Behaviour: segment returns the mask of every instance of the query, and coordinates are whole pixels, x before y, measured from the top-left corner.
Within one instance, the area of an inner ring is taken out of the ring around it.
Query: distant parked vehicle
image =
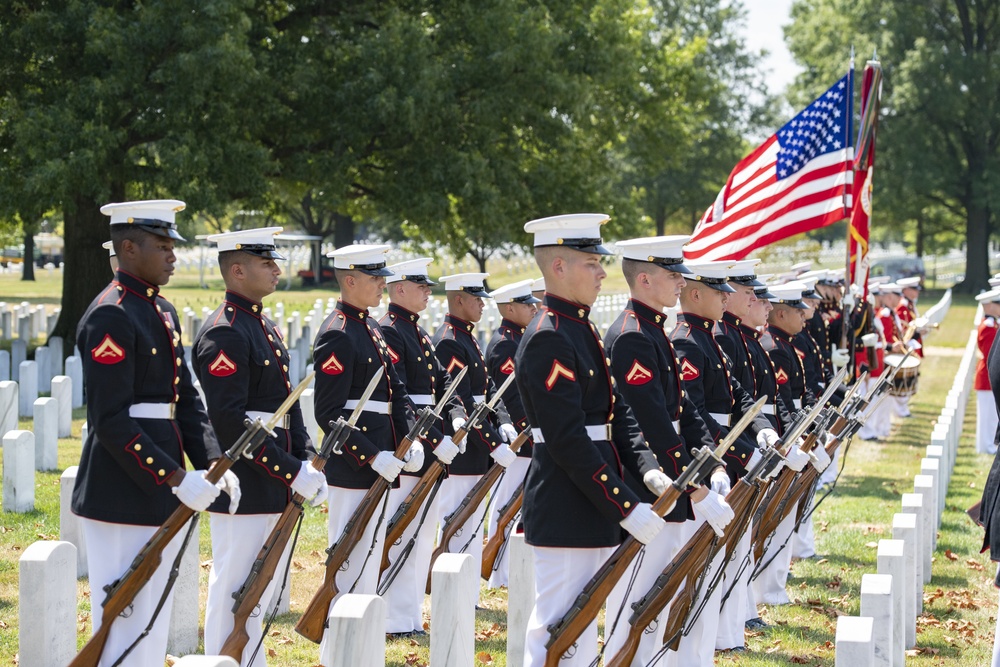
[[[894,281],[903,278],[919,276],[923,282],[925,275],[925,268],[923,259],[915,256],[897,256],[893,257],[882,257],[872,261],[870,267],[870,276],[888,276]]]

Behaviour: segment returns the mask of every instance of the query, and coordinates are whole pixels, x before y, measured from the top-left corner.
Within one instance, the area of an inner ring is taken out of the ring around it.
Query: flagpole
[[[852,283],[851,272],[851,221],[852,207],[847,204],[848,188],[845,188],[845,209],[847,213],[846,237],[845,241],[845,295],[850,289]],[[848,329],[852,328],[850,322],[850,313],[841,298],[841,320],[842,324],[841,349],[848,349]],[[849,174],[851,178],[850,189],[853,190],[854,161],[853,148],[850,143],[850,123],[845,119],[848,147],[848,155],[850,162]],[[852,44],[850,55],[849,78],[851,89],[851,94],[853,94],[855,63],[854,47]],[[853,341],[851,341],[851,347],[848,351],[849,357],[848,366],[852,366],[854,361],[853,348]],[[853,116],[853,104],[850,112]]]

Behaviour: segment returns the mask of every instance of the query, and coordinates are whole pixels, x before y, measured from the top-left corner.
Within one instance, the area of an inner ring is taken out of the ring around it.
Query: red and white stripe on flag
[[[850,72],[738,164],[714,203],[706,212],[696,227],[691,240],[685,247],[685,257],[694,260],[742,259],[758,249],[780,240],[834,223],[846,217],[851,207],[853,150],[851,144],[852,137],[853,95],[852,74]]]

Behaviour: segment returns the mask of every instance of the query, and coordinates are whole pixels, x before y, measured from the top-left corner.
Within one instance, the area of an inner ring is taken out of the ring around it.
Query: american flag
[[[853,73],[849,72],[735,167],[713,205],[709,207],[696,227],[691,241],[685,246],[685,257],[695,260],[743,259],[758,249],[785,238],[837,222],[849,214],[851,203],[853,149],[851,145],[853,108]]]

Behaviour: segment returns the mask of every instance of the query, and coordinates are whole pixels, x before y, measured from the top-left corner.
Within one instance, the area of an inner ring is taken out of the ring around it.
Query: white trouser
[[[657,578],[689,538],[686,522],[672,523],[668,522],[653,541],[636,557],[614,587],[607,599],[604,644],[606,662],[621,649],[629,630],[628,620],[632,613],[632,605],[651,589]],[[659,621],[667,617],[665,609],[658,615],[651,631],[643,632],[639,647],[631,664],[637,667],[647,665],[662,643],[662,626]]]
[[[908,405],[910,398],[909,394],[908,396],[890,396],[887,400],[891,402],[893,406],[893,414],[898,417],[904,418],[910,416],[911,413]]]
[[[206,655],[220,655],[223,646],[234,626],[232,609],[234,602],[232,595],[245,581],[261,548],[277,522],[280,514],[234,515],[211,513],[210,519],[213,561],[209,576],[204,633]],[[259,601],[259,610],[247,619],[246,628],[249,638],[244,648],[240,664],[244,667],[266,667],[266,647],[261,647],[252,663],[250,659],[262,637],[262,623],[276,586],[282,581],[288,553],[291,545],[290,540],[277,570]]]
[[[499,518],[499,510],[507,504],[520,487],[525,478],[531,459],[526,457],[517,457],[514,462],[506,469],[505,473],[494,491],[494,496],[491,502],[488,531],[488,538],[492,538],[495,533]],[[488,583],[489,588],[497,588],[508,585],[508,573],[507,548],[501,548],[493,567]],[[514,526],[510,525],[507,530],[513,530]]]
[[[447,548],[447,553],[466,553],[473,557],[473,561],[478,568],[481,563],[482,558],[484,523],[486,508],[485,499],[473,514],[460,529],[458,529],[450,541]],[[442,484],[439,494],[441,515],[443,524],[443,519],[457,509],[467,494],[482,476],[476,475],[450,475]],[[437,540],[441,540],[439,531]]]
[[[762,562],[766,563],[771,559],[769,564],[761,571],[753,583],[756,598],[758,603],[773,605],[789,604],[789,600],[785,588],[790,567],[791,555],[791,549],[787,546],[775,554],[776,550],[783,544],[793,531],[797,514],[793,511],[780,522],[765,549],[762,556]]]
[[[792,558],[810,558],[816,555],[815,546],[815,537],[813,528],[812,515],[810,514],[793,533],[791,541],[791,554]]]
[[[717,650],[726,650],[745,646],[744,635],[749,584],[754,564],[751,551],[753,522],[749,521],[730,559],[725,566],[725,576],[720,586],[723,594],[732,587],[727,598],[720,611],[719,624],[715,645]]]
[[[832,484],[836,479],[840,468],[839,457],[842,445],[836,448],[831,456],[831,463],[823,472],[819,477],[820,484]]]
[[[998,421],[998,417],[995,400],[991,390],[976,390],[977,407],[976,430],[976,453],[994,454],[996,450],[995,438]]]
[[[362,537],[353,548],[348,560],[337,574],[336,579],[339,591],[330,603],[330,609],[343,594],[350,593],[376,595],[379,569],[388,518],[388,509],[385,516],[381,516],[384,499],[380,499],[379,504],[365,528]],[[350,489],[328,485],[328,541],[330,545],[339,540],[347,523],[351,519],[367,492],[367,489]],[[326,647],[330,633],[325,630],[319,656],[327,655]]]
[[[615,548],[566,548],[532,547],[532,551],[535,573],[535,603],[527,624],[523,667],[544,667],[546,654],[545,645],[549,638],[548,626],[558,621],[569,609],[584,586],[613,552]],[[563,657],[559,663],[560,667],[588,667],[598,655],[597,640],[597,624],[595,619],[579,637],[572,655]]]
[[[865,414],[865,420],[858,433],[859,437],[863,439],[881,438],[888,437],[891,429],[891,396],[879,401],[879,397],[875,397],[872,404]],[[864,389],[866,395],[870,392],[877,382],[877,378],[869,378],[866,382]]]
[[[700,615],[690,629],[689,633],[681,638],[677,651],[667,651],[656,664],[666,667],[711,667],[714,663],[714,654],[716,638],[718,633],[721,598],[725,591],[724,577],[705,603]],[[724,566],[724,554],[721,550],[710,563],[705,579],[706,585],[711,581],[717,571]],[[697,518],[684,524],[689,530],[684,542],[687,542],[704,520]],[[690,609],[695,610],[702,604],[702,596],[698,595]]]
[[[102,619],[102,604],[105,598],[104,586],[111,584],[125,573],[140,550],[160,527],[110,523],[79,517],[88,554],[88,572],[91,595],[93,632],[100,628]],[[120,616],[115,618],[98,667],[110,667],[141,634],[149,622],[165,587],[174,562],[189,526],[185,526],[164,550],[161,562],[153,576],[137,594],[127,617]],[[122,667],[146,667],[163,664],[166,655],[168,635],[173,601],[172,590],[149,633],[132,651],[122,663]]]
[[[383,596],[387,607],[386,633],[410,632],[423,629],[422,607],[425,597],[425,587],[439,519],[439,499],[436,495],[430,505],[410,553]],[[426,503],[418,511],[404,532],[399,543],[390,546],[389,551],[390,568],[383,574],[383,578],[390,573],[403,548],[414,534],[426,507]],[[418,477],[400,475],[400,488],[390,490],[389,510],[387,516],[392,516],[398,506],[419,481]]]
[[[994,641],[993,648],[991,667],[1000,667],[1000,605],[998,605],[998,609]]]

